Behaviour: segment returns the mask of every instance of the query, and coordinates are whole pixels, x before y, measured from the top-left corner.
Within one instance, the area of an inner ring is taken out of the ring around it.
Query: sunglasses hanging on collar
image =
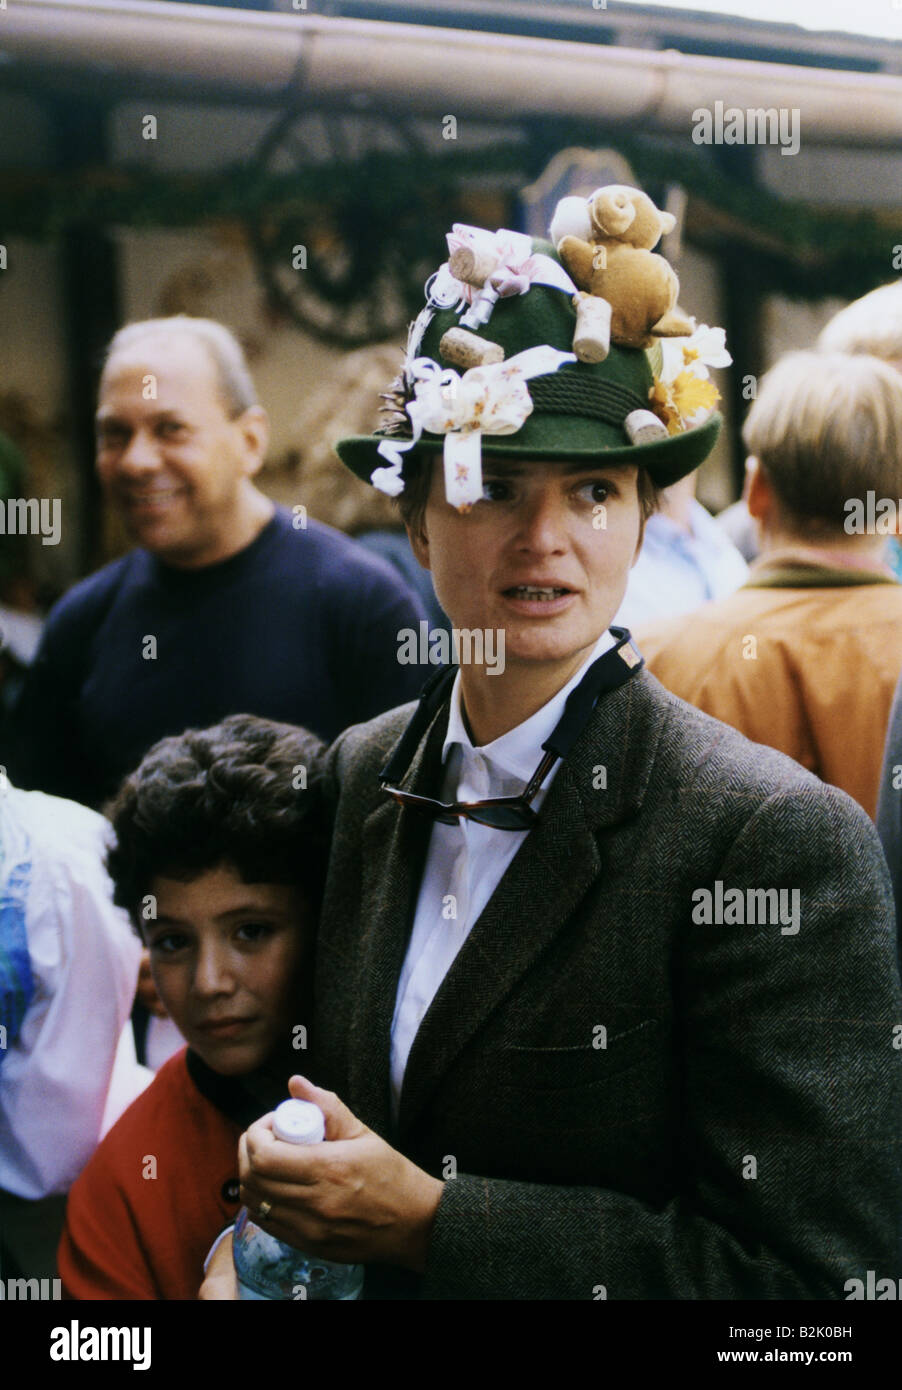
[[[613,626],[609,629],[617,639],[616,645],[591,664],[580,681],[567,698],[561,718],[550,736],[543,744],[544,755],[531,779],[520,795],[466,803],[446,803],[403,790],[397,785],[406,774],[421,741],[435,714],[449,693],[458,668],[453,665],[438,671],[426,682],[421,693],[419,706],[387,764],[378,775],[382,789],[401,805],[426,814],[443,824],[456,824],[461,816],[493,828],[514,831],[528,830],[537,823],[539,815],[530,805],[555,761],[565,758],[587,723],[598,699],[626,682],[642,668],[644,662],[627,629]]]

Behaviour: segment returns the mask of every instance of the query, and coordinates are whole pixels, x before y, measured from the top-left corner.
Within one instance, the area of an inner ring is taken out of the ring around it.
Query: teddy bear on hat
[[[582,362],[604,361],[611,342],[621,347],[648,348],[659,338],[690,336],[696,323],[677,308],[680,281],[667,260],[651,251],[662,235],[674,229],[674,215],[661,211],[643,191],[623,185],[609,185],[598,189],[587,198],[571,196],[560,199],[550,226],[550,236],[562,262],[580,292],[575,302],[578,317],[572,348]]]

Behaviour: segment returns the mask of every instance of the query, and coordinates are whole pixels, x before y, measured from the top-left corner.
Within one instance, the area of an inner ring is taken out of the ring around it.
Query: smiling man
[[[319,1102],[327,1116],[327,1142],[300,1150],[273,1137],[271,1115],[255,1123],[241,1139],[242,1196],[256,1221],[292,1246],[367,1267],[364,1297],[523,1299],[841,1298],[853,1271],[894,1267],[902,1212],[897,1145],[901,1079],[892,1039],[901,1004],[887,873],[873,827],[860,808],[789,761],[675,699],[646,670],[627,632],[611,629],[656,491],[697,468],[715,442],[719,417],[695,418],[701,382],[692,387],[691,423],[675,410],[671,435],[646,417],[653,376],[646,352],[615,346],[601,363],[573,360],[575,308],[542,241],[508,262],[516,234],[479,232],[499,296],[477,333],[503,349],[504,361],[456,374],[446,334],[479,287],[448,285],[449,264],[434,278],[405,363],[407,433],[340,440],[337,452],[354,472],[397,494],[413,546],[454,626],[504,628],[507,660],[500,675],[471,664],[437,674],[420,701],[342,734],[324,760],[335,816],[317,953],[310,1076],[291,1079],[292,1094]],[[699,889],[797,890],[800,930],[786,936],[775,923],[693,919]],[[225,1252],[216,1252],[203,1297],[235,1295]]]
[[[130,324],[113,337],[101,378],[97,414],[97,472],[110,503],[120,514],[136,548],[74,587],[50,614],[40,649],[19,700],[3,759],[21,785],[99,805],[156,739],[242,711],[301,724],[326,737],[416,695],[424,674],[395,660],[397,632],[424,616],[419,603],[391,568],[334,530],[276,505],[255,486],[268,443],[268,416],[260,405],[238,342],[220,323],[181,316]]]

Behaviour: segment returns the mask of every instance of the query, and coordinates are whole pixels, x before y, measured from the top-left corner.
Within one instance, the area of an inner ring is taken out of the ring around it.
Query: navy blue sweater
[[[142,549],[132,551],[75,586],[52,610],[37,654],[5,736],[2,760],[14,783],[99,806],[158,738],[216,722],[230,713],[248,713],[302,725],[329,741],[344,728],[416,697],[432,670],[397,663],[398,632],[425,617],[421,604],[393,569],[339,532],[313,521],[296,531],[287,510],[280,508],[250,546],[223,562],[195,571],[173,569]]]

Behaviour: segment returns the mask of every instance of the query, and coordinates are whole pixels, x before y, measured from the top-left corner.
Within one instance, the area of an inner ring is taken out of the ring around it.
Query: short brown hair
[[[757,458],[771,484],[788,523],[800,532],[822,529],[843,529],[847,501],[871,490],[898,498],[902,493],[902,376],[874,357],[804,351],[787,354],[763,377],[741,432],[748,451]]]
[[[424,516],[432,482],[432,469],[429,465],[438,455],[415,454],[412,460],[409,455],[404,467],[405,487],[396,500],[404,524],[415,532],[421,524]],[[637,488],[643,528],[649,517],[659,509],[661,491],[654,483],[646,469],[640,466],[638,470]]]

